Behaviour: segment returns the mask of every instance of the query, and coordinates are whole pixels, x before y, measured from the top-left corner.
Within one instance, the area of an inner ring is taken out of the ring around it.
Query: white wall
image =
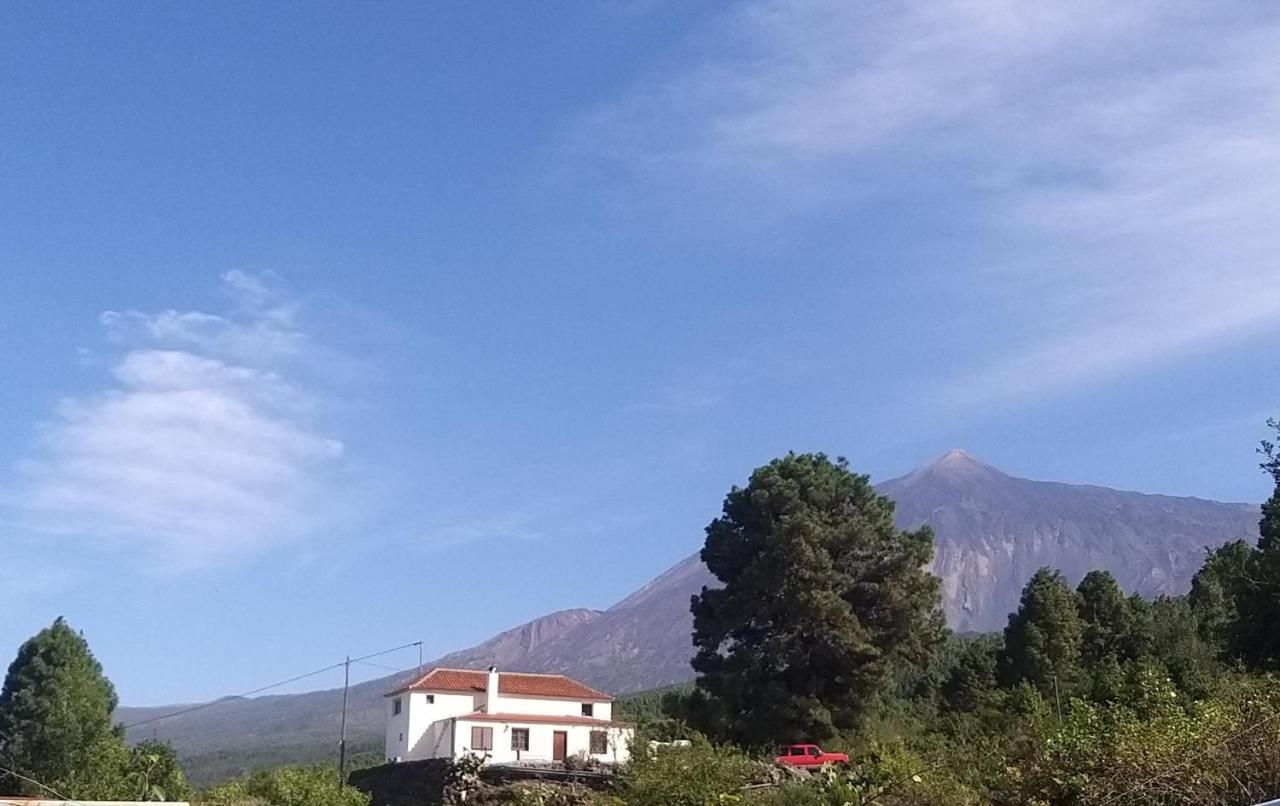
[[[593,718],[607,720],[611,719],[611,703],[587,700],[581,701],[555,698],[500,695],[497,709],[483,708],[487,713],[504,713],[582,717],[582,704],[590,702],[593,706]]]
[[[471,721],[459,719],[457,723],[457,739],[455,745],[455,758],[468,754],[489,755],[489,763],[509,763],[517,761],[551,761],[553,757],[553,732],[561,731],[567,734],[567,756],[588,756],[604,762],[625,763],[628,759],[634,729],[621,727],[602,728],[580,725],[523,724],[517,721],[508,723]],[[493,729],[493,748],[490,752],[471,748],[472,726]],[[608,751],[603,754],[590,755],[590,735],[593,730],[603,730],[607,733]],[[511,733],[513,728],[523,728],[529,730],[529,750],[518,753],[511,748]]]
[[[390,760],[398,758],[407,760],[409,743],[409,696],[407,693],[384,698],[384,706],[386,723],[385,744],[385,759]],[[401,702],[401,710],[400,714],[394,714],[394,704],[397,699]]]
[[[404,760],[413,760],[449,756],[452,752],[449,720],[453,717],[469,714],[477,710],[478,703],[483,700],[483,694],[435,693],[430,695],[435,701],[428,703],[429,693],[413,692],[407,737],[410,741]]]

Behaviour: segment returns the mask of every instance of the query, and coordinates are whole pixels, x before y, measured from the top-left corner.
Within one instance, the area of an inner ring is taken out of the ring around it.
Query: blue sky
[[[1231,500],[1260,501],[1269,491],[1252,452],[1279,413],[1280,251],[1280,9],[1265,3],[944,0],[940,2],[633,2],[589,4],[5,4],[0,17],[0,374],[0,647],[12,647],[62,613],[84,631],[128,704],[211,698],[410,640],[438,655],[555,608],[608,605],[696,548],[727,487],[785,450],[824,450],[883,480],[959,446],[1016,475]]]

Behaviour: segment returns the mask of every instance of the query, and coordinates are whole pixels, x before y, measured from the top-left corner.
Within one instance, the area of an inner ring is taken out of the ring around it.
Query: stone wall
[[[443,791],[449,767],[448,759],[429,759],[425,760],[388,764],[352,772],[347,779],[350,785],[370,795],[371,799],[370,806],[437,806],[443,802]]]

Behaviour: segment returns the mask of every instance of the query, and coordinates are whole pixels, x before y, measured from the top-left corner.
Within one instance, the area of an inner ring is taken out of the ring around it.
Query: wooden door
[[[553,761],[564,761],[567,754],[567,732],[561,731],[555,731],[553,734]]]

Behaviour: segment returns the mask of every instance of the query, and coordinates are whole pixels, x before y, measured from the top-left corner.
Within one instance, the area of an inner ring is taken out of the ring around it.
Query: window
[[[811,756],[816,757],[821,754],[819,748],[815,747],[808,747],[808,754]]]
[[[398,715],[402,712],[402,702],[401,698],[397,698],[393,700],[392,707],[393,716]]]
[[[511,749],[515,751],[529,751],[529,729],[525,728],[513,728],[511,732]]]
[[[434,694],[425,694],[425,700],[427,704],[434,704]]]
[[[493,750],[493,729],[489,727],[472,727],[471,740],[471,749],[489,751]]]
[[[581,707],[581,715],[585,717],[593,717],[594,713],[594,705],[591,703],[583,703]]]
[[[590,736],[590,753],[594,755],[606,754],[608,750],[607,734],[603,731],[591,731]]]

